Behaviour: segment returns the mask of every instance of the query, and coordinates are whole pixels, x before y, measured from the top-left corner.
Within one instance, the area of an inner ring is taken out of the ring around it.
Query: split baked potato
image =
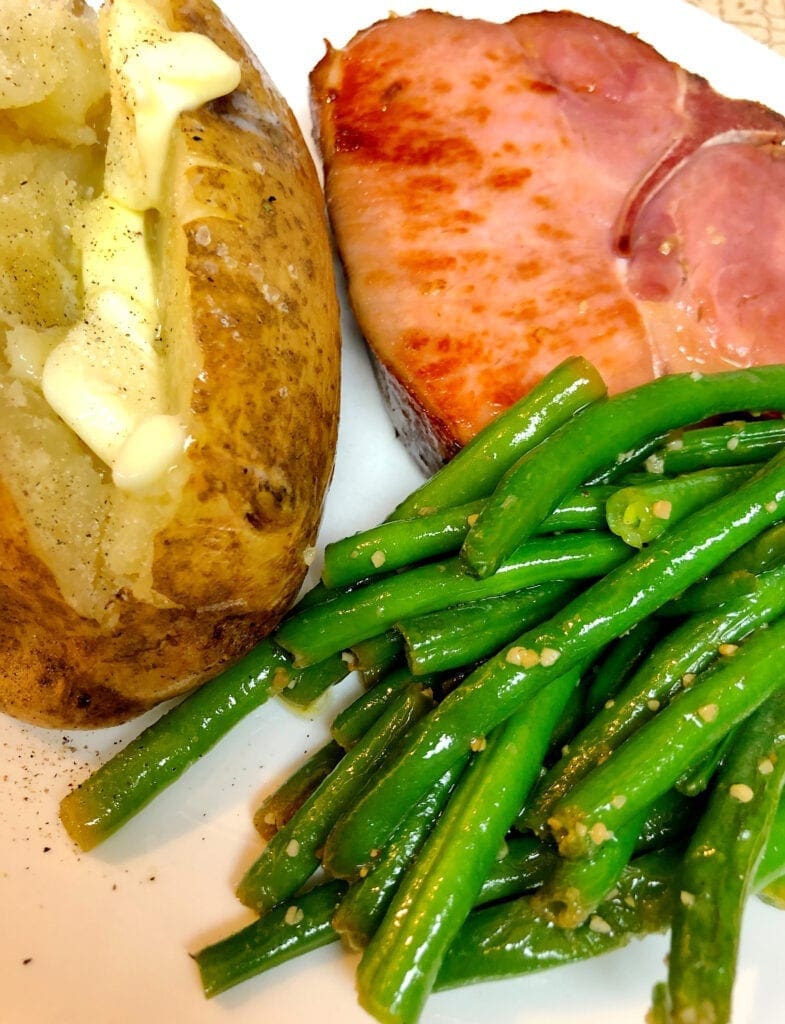
[[[302,584],[332,470],[339,402],[339,323],[331,254],[320,185],[306,145],[284,100],[211,0],[115,0],[96,14],[79,0],[5,0],[0,50],[10,72],[0,86],[0,711],[48,726],[89,727],[119,722],[199,684],[242,655],[277,624]],[[193,80],[214,64],[219,86]]]

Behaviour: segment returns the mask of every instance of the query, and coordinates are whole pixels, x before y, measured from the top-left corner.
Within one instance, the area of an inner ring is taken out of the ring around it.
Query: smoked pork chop
[[[329,49],[310,77],[314,110],[324,162],[329,209],[356,319],[374,355],[379,377],[400,434],[426,467],[433,469],[569,354],[580,353],[593,361],[615,392],[662,373],[686,369],[710,370],[785,360],[785,118],[757,103],[727,99],[635,37],[601,22],[567,12],[530,14],[499,24],[423,11],[383,21],[356,35],[344,49]]]

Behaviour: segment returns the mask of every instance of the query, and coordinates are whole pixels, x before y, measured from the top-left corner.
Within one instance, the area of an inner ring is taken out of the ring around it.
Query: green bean
[[[718,656],[719,648],[726,644],[734,644],[755,629],[785,613],[785,568],[761,576],[761,587],[755,594],[720,609],[696,615],[677,627],[657,645],[649,658],[615,697],[612,704],[599,710],[570,741],[568,750],[550,770],[541,784],[525,817],[526,823],[541,835],[545,832],[547,820],[555,803],[595,766],[608,759],[612,752],[646,722],[682,688],[692,685],[697,674],[709,666]]]
[[[575,670],[557,678],[488,738],[485,747],[474,756],[416,862],[405,875],[381,925],[366,948],[356,975],[360,1003],[379,1020],[408,1023],[416,1020],[432,987],[445,952],[475,902],[512,819],[534,781],[547,749],[552,730],[580,676]]]
[[[461,762],[444,776],[445,794],[441,789],[442,779],[423,799],[405,821],[388,846],[373,864],[368,874],[350,887],[333,916],[333,926],[351,950],[358,951],[365,947],[380,924],[396,890],[402,874],[418,853],[446,799],[457,775],[465,767]],[[490,867],[477,898],[477,906],[519,894],[540,886],[558,859],[555,850],[531,836],[516,836],[505,841],[499,854]]]
[[[735,741],[736,735],[740,727],[730,730],[726,735],[707,756],[695,765],[690,767],[687,771],[674,785],[677,790],[689,797],[694,797],[704,792],[709,788],[716,773],[726,758]]]
[[[522,545],[492,579],[478,580],[465,572],[459,558],[422,565],[351,591],[329,604],[306,610],[283,624],[275,635],[278,643],[293,654],[297,665],[310,665],[385,630],[399,621],[464,602],[490,597],[547,581],[601,576],[629,556],[629,548],[619,540],[607,534],[581,533],[548,538]]]
[[[490,493],[504,472],[525,452],[537,445],[555,429],[588,404],[606,395],[606,386],[595,368],[582,357],[570,357],[560,364],[519,401],[498,416],[469,442],[439,471],[397,506],[389,519],[400,519],[418,515],[422,509],[432,509],[462,504]]]
[[[321,603],[331,598],[331,593],[325,586],[322,581],[317,581],[314,585],[310,587],[301,594],[289,614],[295,613],[301,609],[307,607],[311,607]]]
[[[569,699],[562,715],[554,728],[550,746],[545,760],[545,764],[552,764],[554,759],[558,757],[560,752],[575,734],[580,724],[584,720],[585,710],[585,683],[581,687],[575,689]],[[541,777],[545,775],[545,767],[543,766]]]
[[[746,571],[757,573],[763,572],[777,567],[785,563],[785,523],[779,523],[766,530],[743,546],[723,563],[719,571],[726,573]]]
[[[404,688],[414,684],[423,688],[433,686],[438,680],[434,675],[415,679],[409,668],[403,667],[390,672],[376,685],[363,693],[337,715],[330,726],[333,739],[345,749],[349,749],[360,740],[386,709],[391,699]]]
[[[337,742],[330,741],[313,754],[274,791],[268,795],[255,812],[253,821],[256,829],[264,839],[268,840],[280,830],[339,762],[344,752]]]
[[[773,880],[757,894],[761,901],[779,910],[785,910],[785,875]]]
[[[289,664],[286,654],[271,640],[266,640],[235,664],[198,689],[164,714],[66,796],[60,803],[60,816],[67,833],[84,850],[90,850],[111,835],[220,740],[236,723],[267,700],[272,690],[276,673]]]
[[[501,852],[491,866],[481,888],[476,902],[477,906],[520,895],[525,892],[536,889],[541,886],[553,869],[559,858],[554,848],[543,843],[532,835],[521,835],[507,838],[502,846]]]
[[[675,905],[668,969],[668,1001],[671,1021],[680,1022],[691,1020],[725,1024],[729,1023],[742,914],[779,800],[785,774],[785,693],[777,693],[743,724],[687,850],[679,877],[680,899]]]
[[[757,591],[759,584],[759,577],[749,570],[739,570],[734,572],[713,575],[690,586],[685,592],[666,604],[660,611],[661,616],[681,617],[720,608],[740,598],[747,598]]]
[[[638,837],[647,816],[644,809],[618,829],[612,838],[602,844],[592,857],[579,860],[560,859],[554,871],[531,900],[534,910],[562,928],[575,928],[584,923],[612,891],[630,860]]]
[[[669,1012],[667,985],[662,982],[655,984],[652,993],[652,1004],[646,1019],[646,1024],[669,1024],[670,1010]]]
[[[688,797],[673,788],[658,799],[649,807],[644,823],[639,832],[635,846],[635,855],[679,844],[691,832],[704,804],[704,796]]]
[[[752,475],[756,468],[746,466],[712,470],[704,470],[669,479],[625,486],[613,492],[606,504],[608,528],[632,546],[641,548],[687,515],[737,486]]]
[[[681,840],[693,828],[696,816],[700,811],[703,801],[702,793],[694,797],[685,796],[674,787],[652,804],[639,833],[635,846],[636,855],[665,847]],[[529,830],[528,819],[530,810],[525,804],[513,827],[527,834]],[[543,827],[542,833],[547,834]]]
[[[333,916],[333,926],[349,948],[358,952],[366,946],[382,921],[402,877],[408,866],[418,854],[465,767],[465,760],[452,766],[410,811],[385,848],[370,866],[367,874],[351,886]]]
[[[785,799],[781,796],[779,803],[771,824],[765,848],[758,865],[756,876],[756,884],[762,893],[777,880],[785,876]]]
[[[593,929],[587,925],[565,932],[532,913],[532,899],[518,899],[487,906],[470,914],[448,951],[435,987],[440,989],[496,977],[509,977],[585,958],[622,945],[635,935],[665,929],[670,921],[681,854],[677,847],[634,859],[622,874],[617,893],[598,909]],[[343,890],[343,883],[331,881],[314,888],[290,905],[284,904],[236,934],[209,947],[209,955],[196,954],[197,963],[205,962],[206,994],[213,995],[268,968],[337,938],[331,923],[339,912],[334,903]],[[503,855],[493,864],[478,897],[478,906],[539,887],[556,860],[555,851],[526,835],[507,841]],[[785,801],[780,801],[756,875],[756,887],[763,898],[771,888],[777,898],[777,881],[785,870]],[[645,848],[645,836],[636,848]],[[311,942],[315,932],[319,943]]]
[[[396,627],[404,640],[407,662],[416,675],[466,666],[490,656],[520,633],[553,614],[568,598],[576,593],[579,585],[572,581],[553,581],[506,594],[402,620]]]
[[[570,857],[585,856],[638,811],[674,785],[684,772],[712,750],[728,731],[751,714],[785,683],[780,670],[782,646],[785,641],[785,619],[781,618],[767,628],[759,630],[744,642],[732,656],[723,659],[631,736],[605,763],[592,770],[555,804],[548,822],[562,854]]]
[[[236,933],[206,947],[194,955],[206,997],[211,998],[237,984],[302,954],[333,942],[336,936],[330,922],[332,914],[346,889],[345,883],[333,880],[296,897],[291,905],[281,905]]]
[[[598,530],[607,527],[606,506],[608,498],[617,490],[612,486],[599,486],[585,486],[565,497],[538,528],[538,535],[560,532]]]
[[[370,850],[381,847],[402,815],[402,809],[410,806],[470,745],[472,738],[488,733],[550,679],[596,656],[606,645],[719,564],[730,553],[777,519],[779,503],[785,499],[785,458],[777,458],[737,490],[694,514],[576,597],[546,623],[524,634],[510,647],[487,661],[441,702],[407,737],[400,757],[377,775],[374,783],[334,829],[326,842],[325,857],[335,875],[351,878],[368,860]]]
[[[598,848],[591,857],[576,860],[560,859],[532,902],[536,908],[560,927],[573,928],[581,925],[613,889],[631,857],[679,842],[692,831],[696,815],[703,804],[672,789],[664,794],[618,829],[614,836]]]
[[[464,541],[462,552],[468,568],[481,579],[494,573],[513,550],[526,540],[564,496],[603,467],[613,463],[619,453],[660,432],[743,406],[749,408],[785,408],[785,367],[780,365],[704,376],[689,374],[666,376],[588,407],[516,463],[500,482]]]
[[[341,926],[355,887],[347,892],[345,883],[331,879],[296,897],[293,903],[284,903],[242,929],[204,948],[193,956],[199,969],[204,993],[209,998],[293,958],[334,942],[340,936],[351,939],[349,948],[360,949],[367,943],[381,916],[376,910],[366,922],[364,908],[362,923],[366,930],[358,935],[353,932],[346,934]],[[530,838],[522,837],[511,841],[504,857],[494,864],[480,894],[480,902],[487,902],[534,887],[540,883],[555,854]]]
[[[293,958],[334,942],[343,933],[339,925],[344,907],[353,890],[346,891],[346,883],[331,879],[280,905],[242,929],[204,948],[193,956],[199,969],[204,993],[209,998]],[[486,902],[535,887],[540,883],[556,854],[530,838],[522,837],[511,841],[504,857],[493,866],[480,894],[480,902]],[[365,945],[372,932],[358,937],[358,949]],[[375,919],[368,923],[373,930],[377,923]]]
[[[632,861],[623,871],[614,895],[601,903],[588,922],[574,929],[562,929],[535,912],[532,898],[525,896],[478,910],[469,915],[444,958],[435,986],[438,991],[472,983],[518,976],[589,958],[626,945],[632,937],[665,930],[669,924],[675,897],[675,878],[679,864],[679,851],[668,850],[647,854]]]
[[[406,519],[387,521],[373,528],[327,545],[325,549],[323,579],[327,586],[334,588],[361,582],[424,561],[454,553],[459,549],[471,524],[485,505],[485,498],[473,502]],[[605,529],[606,525],[606,503],[616,489],[606,486],[582,489],[565,498],[536,531],[540,535],[558,532]]]
[[[628,450],[618,453],[612,463],[593,473],[586,479],[585,485],[590,487],[606,485],[625,485],[632,482],[631,477],[646,477],[647,482],[651,482],[651,474],[645,471],[645,461],[649,456],[660,448],[667,438],[667,432],[648,437],[634,445]]]
[[[662,624],[655,618],[650,618],[638,623],[614,642],[603,655],[596,667],[586,697],[586,716],[593,716],[610,700],[616,696],[640,664],[650,653],[652,647],[662,632]]]
[[[775,456],[785,443],[785,423],[777,418],[750,422],[736,421],[723,425],[675,432],[666,442],[661,450],[653,452],[647,463],[651,473],[683,473],[702,469],[764,462]]]
[[[309,666],[299,669],[289,665],[280,668],[275,677],[275,687],[277,695],[286,703],[302,710],[312,707],[327,690],[345,679],[352,670],[352,661],[341,652],[336,652],[324,659]]]
[[[365,687],[370,688],[382,680],[387,673],[404,662],[404,644],[397,629],[391,629],[353,645],[348,649],[353,669],[358,672]]]
[[[723,605],[736,598],[754,594],[760,585],[761,576],[785,563],[785,523],[778,523],[762,532],[724,560],[707,579],[699,581],[661,609],[662,615],[681,616]]]
[[[420,687],[412,687],[398,694],[372,728],[345,756],[283,828],[278,831],[258,858],[245,873],[237,888],[238,899],[262,915],[283,900],[290,898],[310,877],[319,865],[319,852],[325,837],[338,816],[362,789],[371,774],[389,753],[392,745],[427,709],[430,703]]]
[[[323,579],[327,586],[333,588],[353,584],[406,567],[417,562],[429,560],[455,552],[460,546],[469,528],[469,521],[478,514],[484,505],[484,500],[479,500],[406,519],[390,520],[370,529],[328,544],[325,549]]]

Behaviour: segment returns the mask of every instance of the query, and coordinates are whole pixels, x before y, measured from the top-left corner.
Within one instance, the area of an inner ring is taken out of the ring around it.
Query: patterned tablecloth
[[[741,29],[785,56],[785,0],[690,0],[697,6],[717,16]]]

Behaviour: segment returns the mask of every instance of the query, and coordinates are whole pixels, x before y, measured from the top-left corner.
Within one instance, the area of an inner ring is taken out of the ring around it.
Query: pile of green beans
[[[564,362],[374,528],[326,547],[323,578],[258,649],[165,715],[62,801],[62,820],[85,850],[106,838],[226,734],[232,724],[274,695],[297,707],[314,707],[325,690],[357,670],[366,689],[333,718],[330,739],[258,806],[253,819],[264,847],[238,884],[237,897],[258,916],[250,926],[194,954],[207,997],[330,941],[362,953],[356,974],[359,1002],[382,1023],[415,1024],[432,990],[541,970],[608,951],[653,931],[674,930],[667,979],[654,987],[652,1021],[729,1021],[742,908],[751,892],[781,903],[785,871],[785,677],[779,668],[785,641],[785,435],[780,418],[749,418],[706,428],[699,421],[749,409],[785,414],[785,365],[715,375],[674,375],[610,398],[595,368],[575,357]]]

